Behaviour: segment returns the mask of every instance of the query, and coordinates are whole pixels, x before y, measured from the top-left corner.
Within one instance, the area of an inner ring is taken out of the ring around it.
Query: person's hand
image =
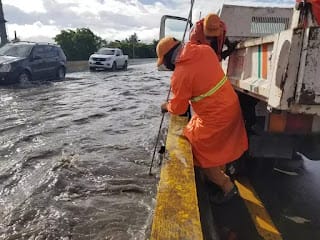
[[[229,56],[235,51],[236,47],[240,42],[241,41],[237,41],[231,42],[229,40],[227,47],[228,47],[226,51],[225,49],[221,54],[221,58],[224,60]]]
[[[162,104],[161,107],[161,112],[164,113],[168,112],[167,105],[169,103],[166,102]]]
[[[235,41],[230,44],[230,48],[229,48],[231,52],[233,52],[238,44],[239,43],[241,42],[239,41]]]

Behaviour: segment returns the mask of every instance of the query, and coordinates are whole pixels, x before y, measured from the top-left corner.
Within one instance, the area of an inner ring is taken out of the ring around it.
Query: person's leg
[[[204,172],[210,180],[216,184],[222,189],[224,193],[227,193],[231,191],[234,187],[234,185],[230,179],[230,177],[224,173],[223,169],[225,168],[222,166],[217,167],[207,168],[203,169]]]

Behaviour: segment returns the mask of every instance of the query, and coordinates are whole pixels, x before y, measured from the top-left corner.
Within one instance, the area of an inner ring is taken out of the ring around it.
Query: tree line
[[[56,35],[54,38],[55,42],[60,45],[63,50],[69,61],[80,60],[88,60],[90,55],[97,51],[100,47],[114,47],[122,49],[124,54],[128,55],[130,59],[131,58],[156,58],[156,53],[155,49],[158,42],[157,40],[153,40],[152,44],[147,44],[140,41],[136,33],[127,38],[123,40],[107,41],[96,35],[88,28],[79,28],[75,30],[62,30],[60,34]]]

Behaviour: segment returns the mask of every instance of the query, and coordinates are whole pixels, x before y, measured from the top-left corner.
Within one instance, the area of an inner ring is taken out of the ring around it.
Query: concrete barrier
[[[78,72],[84,71],[88,70],[88,61],[84,60],[85,61],[68,61],[67,64],[67,73]]]
[[[152,227],[150,240],[190,240],[204,240],[202,232],[195,179],[192,150],[189,142],[182,134],[183,129],[188,122],[188,118],[179,116],[171,115],[166,143],[166,147],[167,153],[162,166],[156,200],[156,206],[154,212]]]

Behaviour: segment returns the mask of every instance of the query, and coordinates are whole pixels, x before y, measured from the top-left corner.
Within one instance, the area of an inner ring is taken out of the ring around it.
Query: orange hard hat
[[[163,63],[164,59],[164,56],[174,47],[180,43],[181,42],[172,37],[163,37],[158,43],[156,49],[157,54],[158,58],[157,62],[157,66],[159,66]]]
[[[218,15],[214,14],[209,14],[205,17],[204,22],[204,35],[210,37],[215,37],[220,36],[221,32],[220,25],[220,19]]]

